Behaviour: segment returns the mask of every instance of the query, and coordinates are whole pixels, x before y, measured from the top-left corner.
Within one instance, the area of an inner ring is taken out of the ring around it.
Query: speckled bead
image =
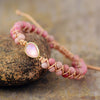
[[[45,62],[46,63],[42,63],[41,66],[43,69],[47,69],[48,68],[48,64]]]

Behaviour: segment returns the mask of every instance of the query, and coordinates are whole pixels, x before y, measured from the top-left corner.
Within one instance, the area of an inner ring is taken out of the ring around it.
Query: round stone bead
[[[47,37],[48,33],[49,32],[45,31],[42,33],[42,35],[44,38]]]
[[[61,62],[57,62],[57,67],[58,69],[62,67],[62,63]]]
[[[39,28],[38,27],[36,33],[39,34],[41,33],[41,29]]]
[[[35,25],[32,25],[31,33],[32,32],[36,29],[34,28],[36,28]]]
[[[65,73],[67,74],[61,76],[65,77],[63,78],[67,78],[69,74],[65,72],[67,72],[69,70],[69,66],[67,65],[68,64],[64,65],[64,73]]]
[[[62,75],[62,71],[60,70],[61,71],[57,71],[56,74],[57,76],[61,76]]]
[[[51,58],[49,60],[49,64],[52,65],[55,63],[55,59]]]
[[[55,63],[55,59],[51,58],[49,60],[49,64],[52,65]],[[53,67],[48,70],[51,72],[55,72],[55,68]]]
[[[64,66],[64,72],[67,72],[69,69],[69,67],[66,63]]]
[[[48,68],[48,64],[45,62],[46,63],[42,63],[41,66],[43,69],[47,69]]]
[[[16,44],[19,44],[19,39],[17,38],[14,40]]]
[[[48,42],[52,42],[54,39],[53,35],[52,37],[51,35],[48,39]]]
[[[69,79],[73,79],[73,75],[74,75],[76,71],[75,71],[74,67],[69,67],[71,77],[70,75]]]
[[[58,76],[62,75],[62,70],[59,69],[62,67],[62,63],[61,62],[57,62],[56,67],[57,65],[57,69],[56,74]]]
[[[50,44],[50,48],[54,48],[54,44]]]
[[[17,38],[20,40],[25,40],[25,35],[23,34],[19,34]]]
[[[14,41],[16,37],[16,34],[13,34],[12,37]]]
[[[67,73],[68,74],[62,75],[64,78],[67,78],[69,74]]]

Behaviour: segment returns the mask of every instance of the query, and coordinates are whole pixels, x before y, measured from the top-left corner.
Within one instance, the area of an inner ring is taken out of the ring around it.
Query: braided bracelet
[[[31,24],[27,22],[23,22],[22,21],[15,23],[15,24],[11,30],[10,32],[12,37],[17,45],[18,44],[25,46],[25,51],[26,55],[32,58],[39,58],[39,59],[41,62],[41,67],[45,69],[47,69],[48,68],[50,72],[56,72],[56,75],[62,75],[63,77],[67,77],[71,79],[73,78],[75,79],[79,79],[83,77],[87,71],[87,67],[82,59],[78,59],[80,58],[77,56],[75,56],[71,59],[73,59],[72,65],[74,66],[72,67],[67,66],[69,65],[62,65],[62,63],[60,62],[55,62],[55,59],[51,58],[49,59],[41,57],[40,54],[38,46],[33,42],[29,42],[25,41],[25,33],[29,33],[33,32],[38,34],[42,36],[50,43],[53,41],[53,37],[52,36],[48,36],[46,31],[43,31],[43,32],[39,29],[41,28],[38,28]],[[50,45],[52,48],[54,47]]]
[[[25,51],[26,55],[32,58],[37,58],[39,59],[41,63],[41,67],[45,69],[49,69],[50,72],[56,72],[56,75],[61,75],[66,78],[73,79],[79,79],[83,78],[87,71],[87,66],[84,62],[82,58],[81,60],[78,56],[75,56],[70,52],[66,49],[58,44],[54,39],[53,36],[49,36],[47,32],[45,31],[44,30],[33,18],[28,15],[24,13],[17,11],[17,14],[24,16],[25,16],[31,20],[35,25],[31,24],[30,23],[21,21],[16,23],[15,24],[11,30],[10,33],[12,38],[14,39],[16,44],[19,44],[25,46]],[[37,34],[42,36],[46,39],[49,44],[51,48],[55,48],[72,61],[72,66],[70,67],[67,65],[62,65],[62,63],[60,62],[55,62],[55,59],[51,58],[49,59],[41,57],[39,51],[38,47],[35,43],[31,42],[27,43],[27,41],[25,41],[25,33],[30,33],[32,32],[37,33]],[[88,65],[88,68],[97,69],[95,70],[100,70],[99,67],[95,67],[95,68],[91,66]]]

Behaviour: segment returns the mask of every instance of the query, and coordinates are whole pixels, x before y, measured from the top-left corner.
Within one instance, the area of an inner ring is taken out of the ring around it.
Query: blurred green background
[[[23,20],[28,21],[28,20],[22,17],[20,17],[15,14],[15,10],[18,9],[27,13],[28,13],[34,17],[50,34],[54,35],[56,40],[70,50],[75,54],[77,54],[84,58],[87,63],[100,66],[100,20],[99,22],[100,14],[100,1],[98,0],[0,0],[0,34],[5,34],[3,33],[9,34],[10,29],[16,21]],[[57,77],[54,73],[49,73],[43,78],[29,85],[25,86],[9,88],[5,87],[1,87],[0,92],[0,100],[100,100],[100,72],[91,70],[89,70],[85,78],[79,81],[65,79],[61,77]],[[53,50],[51,56],[55,58],[57,59],[55,60],[60,60],[64,63],[67,63],[67,60],[60,54],[56,51]]]

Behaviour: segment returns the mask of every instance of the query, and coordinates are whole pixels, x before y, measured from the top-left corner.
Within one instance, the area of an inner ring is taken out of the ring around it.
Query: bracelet
[[[21,44],[19,45],[25,46],[25,50],[24,50],[27,56],[31,57],[32,58],[38,58],[41,63],[41,67],[44,69],[48,69],[51,72],[56,72],[56,75],[61,76],[61,74],[64,78],[75,79],[79,79],[83,78],[87,71],[87,67],[82,58],[81,60],[78,56],[74,56],[70,53],[66,51],[63,46],[63,48],[59,48],[59,46],[55,45],[52,44],[55,42],[53,36],[49,36],[47,32],[42,30],[38,27],[37,27],[34,25],[27,22],[20,21],[20,22],[15,23],[15,25],[11,28],[10,32],[11,36],[15,42],[17,44]],[[56,59],[50,58],[48,59],[40,56],[40,54],[38,46],[33,42],[29,42],[25,41],[25,33],[33,33],[31,32],[38,33],[36,34],[40,35],[46,39],[49,44],[51,48],[55,48],[59,50],[59,51],[63,53],[63,51],[65,55],[70,56],[70,58],[72,61],[72,65],[70,68],[67,64],[63,65],[62,64],[62,63],[58,61],[57,63],[55,60]]]
[[[34,25],[27,22],[25,22],[21,21],[16,23],[13,27],[10,32],[11,36],[15,41],[16,44],[19,44],[25,46],[25,52],[27,55],[28,56],[32,58],[37,58],[39,59],[41,63],[41,67],[45,69],[49,69],[50,72],[56,72],[56,75],[61,75],[65,78],[74,79],[78,79],[76,80],[83,78],[87,71],[87,68],[92,69],[99,71],[100,71],[100,67],[90,66],[92,65],[86,65],[85,62],[76,55],[74,55],[67,49],[63,46],[62,46],[57,42],[54,40],[53,36],[48,35],[47,31],[44,30],[31,16],[25,13],[21,12],[17,10],[16,13],[18,15],[19,15],[23,16],[27,18],[33,23],[34,23]],[[57,50],[64,55],[64,56],[72,61],[72,66],[70,67],[67,65],[62,65],[62,63],[60,62],[55,62],[55,59],[51,58],[48,59],[46,58],[41,57],[39,51],[38,47],[35,43],[31,42],[27,43],[27,41],[25,41],[25,37],[24,33],[31,33],[33,32],[45,38],[49,44],[51,48],[53,48]],[[35,53],[33,53],[32,48],[34,49]]]

